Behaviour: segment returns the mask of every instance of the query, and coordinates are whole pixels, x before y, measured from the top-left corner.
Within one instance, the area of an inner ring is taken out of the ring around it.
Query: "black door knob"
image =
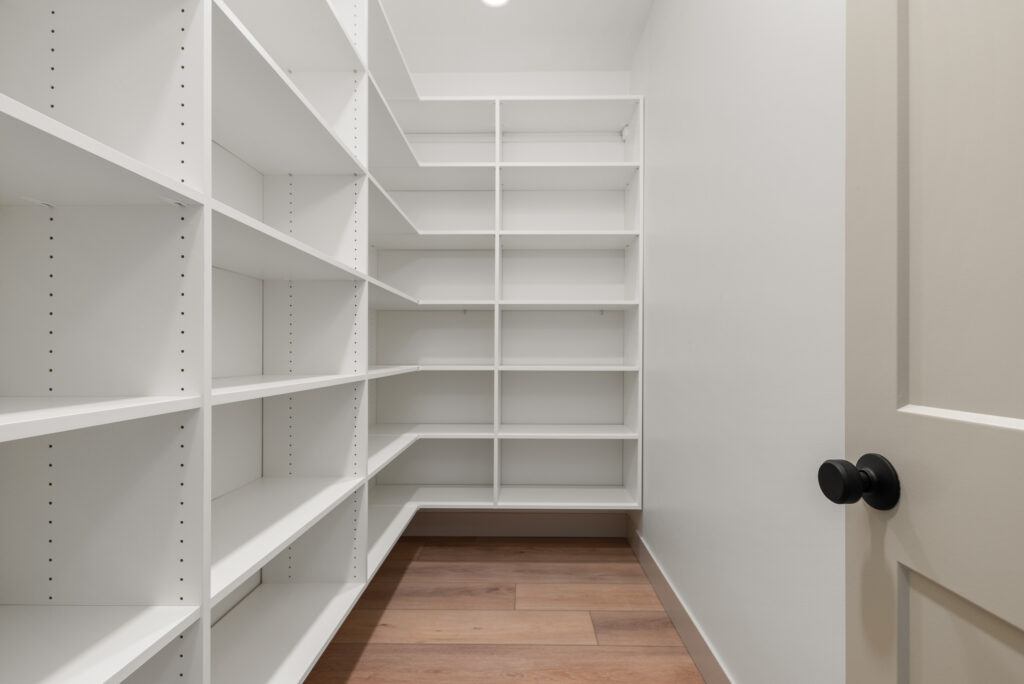
[[[891,510],[900,499],[900,483],[895,469],[887,459],[879,454],[870,453],[862,456],[855,465],[845,459],[837,459],[825,461],[818,470],[818,483],[825,496],[835,503],[844,504],[854,503],[863,498],[868,505],[880,510]]]

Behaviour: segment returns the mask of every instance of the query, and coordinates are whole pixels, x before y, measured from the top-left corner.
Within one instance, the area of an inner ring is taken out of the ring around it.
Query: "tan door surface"
[[[1024,683],[1024,0],[850,0],[848,7],[847,350],[847,459],[854,461],[866,451],[887,456],[899,472],[903,497],[895,510],[877,511],[860,502],[847,507],[847,680],[849,684]]]

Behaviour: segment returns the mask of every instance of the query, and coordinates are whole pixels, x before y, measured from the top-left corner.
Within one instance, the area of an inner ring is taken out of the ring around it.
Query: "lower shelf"
[[[199,408],[201,401],[198,396],[175,397],[171,396],[144,396],[132,397],[0,397],[0,441],[7,441],[143,418]]]
[[[619,486],[504,486],[499,489],[498,508],[541,509],[583,509],[600,510],[605,509],[628,510],[639,510],[640,506],[634,497],[626,488]]]
[[[362,381],[363,375],[324,374],[326,375],[269,375],[213,378],[212,395],[212,404],[217,405],[323,388]]]
[[[308,477],[279,477],[260,479],[214,500],[212,508],[212,547],[211,596],[215,604],[285,547],[321,519],[360,487],[363,481],[358,478]]]
[[[264,583],[256,589],[215,625],[212,631],[212,682],[220,684],[235,684],[245,682],[293,684],[304,680],[338,628],[356,603],[365,585],[358,583],[339,584],[325,583]]]
[[[193,606],[4,606],[0,607],[0,682],[74,683],[122,681],[199,618],[199,608]]]

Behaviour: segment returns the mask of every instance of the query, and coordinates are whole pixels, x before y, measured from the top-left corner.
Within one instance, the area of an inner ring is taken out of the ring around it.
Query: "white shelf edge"
[[[393,515],[383,529],[378,531],[378,537],[369,539],[367,557],[367,579],[371,581],[420,508],[414,504],[381,504],[375,505],[371,503],[368,507],[371,525],[374,515],[375,508],[378,515],[385,509]]]
[[[379,87],[371,72],[368,76],[371,102],[375,95],[379,100],[384,109],[384,114],[387,118],[389,123],[385,123],[385,126],[397,132],[400,144],[408,156],[412,166],[422,166],[420,161],[404,130],[403,130],[388,101]],[[368,124],[372,126],[374,122],[371,120]],[[373,164],[371,162],[370,166],[372,171]]]
[[[283,247],[293,250],[297,253],[315,260],[326,266],[339,271],[340,280],[361,280],[366,279],[365,275],[356,269],[341,262],[303,242],[230,206],[219,200],[211,199],[209,204],[213,212],[247,228],[259,235],[278,243]],[[214,268],[223,268],[214,262]]]
[[[561,365],[557,364],[547,365],[540,364],[536,365],[509,365],[503,364],[497,368],[503,372],[637,372],[641,369],[636,365],[570,365],[572,364]]]
[[[202,205],[205,201],[205,196],[201,191],[182,183],[175,182],[171,177],[140,161],[65,124],[42,113],[0,92],[0,113],[53,139],[77,149],[156,187],[170,195],[164,198],[167,203],[178,202],[187,205]],[[46,202],[46,198],[25,198],[40,202]]]
[[[233,503],[237,509],[231,511],[234,518],[254,505],[248,498],[258,499],[267,497],[266,489],[277,486],[286,487],[296,482],[318,486],[308,499],[298,502],[284,514],[296,517],[285,527],[284,520],[278,519],[240,539],[233,540],[241,543],[217,560],[211,551],[210,589],[211,603],[215,604],[226,596],[266,563],[303,534],[358,490],[364,482],[364,478],[323,477],[317,478],[262,478],[213,500],[212,512],[211,537],[217,538],[217,509]],[[244,548],[255,544],[257,548],[243,553]],[[298,515],[296,510],[306,508]]]
[[[640,510],[640,505],[632,495],[623,486],[604,486],[546,485],[532,486],[504,485],[499,488],[497,508],[512,509],[565,510]]]
[[[293,582],[264,582],[224,616],[212,629],[212,681],[221,684],[251,682],[265,684],[292,684],[305,680],[343,622],[356,604],[366,587],[362,582],[330,583]]]
[[[603,425],[541,424],[504,424],[499,426],[497,433],[498,439],[507,440],[615,440],[631,441],[639,439],[639,432],[635,429],[625,425]]]
[[[53,398],[45,397],[8,398],[0,396],[0,408],[6,409],[0,413],[0,442],[4,442],[50,434],[147,418],[182,411],[194,410],[202,407],[202,398],[196,395],[181,397],[162,396],[142,397]],[[9,410],[22,401],[24,407],[20,410]],[[44,406],[48,403],[61,405]]]
[[[214,387],[211,394],[211,405],[215,406],[244,401],[359,382],[364,379],[364,374],[329,374],[325,375],[305,375],[292,378],[287,376],[239,376],[214,378]],[[220,387],[215,386],[220,383]]]
[[[415,365],[390,365],[386,366],[379,366],[371,367],[365,375],[367,380],[374,380],[392,376],[417,372],[420,368]]]
[[[106,606],[0,605],[0,679],[6,682],[37,681],[41,675],[46,682],[121,682],[199,619],[200,606]],[[76,650],[66,666],[55,662],[64,655],[57,644]],[[131,645],[115,648],[114,634],[121,640],[129,640]],[[45,667],[57,667],[52,671],[44,673],[37,670],[40,663]],[[20,662],[32,661],[15,671]],[[72,663],[75,667],[73,672],[65,672]]]

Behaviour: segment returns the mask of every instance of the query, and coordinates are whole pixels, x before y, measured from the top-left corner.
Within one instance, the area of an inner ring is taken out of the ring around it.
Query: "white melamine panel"
[[[361,167],[289,78],[221,2],[215,2],[213,13],[213,140],[264,174],[339,174],[358,173]]]
[[[308,175],[266,175],[263,187],[263,213],[266,223],[339,261],[353,267],[365,270],[367,236],[369,232],[368,219],[369,188],[365,176]]]
[[[635,161],[639,155],[639,148],[631,143],[639,134],[635,127],[639,103],[634,98],[596,99],[576,99],[513,100],[501,102],[502,122],[502,160],[508,162],[610,162]]]
[[[20,606],[0,606],[0,677],[6,682],[32,682],[42,684],[85,684],[89,682],[127,681],[133,684],[160,680],[148,676],[165,670],[160,665],[167,665],[162,649],[174,653],[173,678],[167,677],[165,681],[201,682],[201,658],[196,657],[196,642],[190,630],[189,643],[179,646],[177,638],[183,629],[198,620],[200,611],[197,606]],[[140,676],[127,679],[133,673]]]
[[[198,192],[175,178],[79,132],[0,93],[0,138],[3,142],[3,153],[0,157],[0,205],[23,204],[41,204],[75,206],[162,204],[173,202],[192,204],[200,202],[202,197]]]
[[[494,359],[494,311],[378,311],[376,315],[375,345],[376,363],[384,365],[479,364],[492,364]]]
[[[266,374],[350,374],[363,371],[365,362],[355,349],[367,346],[365,342],[358,342],[367,335],[357,324],[357,311],[362,302],[365,284],[361,282],[329,281],[264,281],[264,356],[263,369]]]
[[[262,281],[220,269],[213,268],[213,377],[226,377],[261,375],[263,371],[263,290]]]
[[[203,465],[203,428],[198,411],[192,411],[0,444],[0,600],[0,604],[49,606],[94,605],[143,605],[196,606],[200,603],[203,525],[202,481]]]
[[[493,250],[455,250],[451,251],[431,250],[385,250],[377,252],[377,277],[419,299],[432,300],[493,300],[495,263]]]
[[[496,158],[494,134],[461,134],[409,133],[407,138],[416,157],[422,163],[493,163]]]
[[[575,232],[624,232],[632,229],[626,218],[624,192],[612,190],[550,190],[533,191],[507,191],[502,193],[502,232],[550,232],[554,233]]]
[[[636,357],[626,355],[626,338],[637,334],[635,316],[623,311],[507,311],[502,313],[502,365],[602,365],[619,366],[636,363]],[[632,319],[633,326],[627,330],[626,323],[627,317]]]
[[[626,488],[614,486],[510,486],[500,488],[498,499],[498,508],[556,510],[560,509],[579,510],[640,510],[640,503]]]
[[[170,684],[174,682],[199,682],[203,681],[204,661],[204,642],[205,624],[201,622],[193,622],[187,629],[171,636],[169,642],[153,655],[129,677],[124,680],[124,684],[151,684],[155,683]]]
[[[595,162],[563,163],[559,162],[547,163],[503,162],[501,166],[501,187],[508,191],[585,190],[607,190],[624,191],[632,184],[636,182],[639,166],[633,162],[613,162],[601,163]]]
[[[286,582],[315,582],[322,583],[345,582],[361,582],[365,580],[365,559],[361,541],[366,538],[361,526],[365,526],[365,493],[359,490],[335,508],[319,522],[291,543],[262,569],[262,579],[264,583]]]
[[[201,388],[202,292],[201,211],[194,207],[76,207],[72,208],[0,207],[0,314],[5,322],[0,365],[0,386],[4,395],[35,397],[112,397],[138,395],[197,396]]]
[[[460,508],[475,509],[493,507],[493,487],[464,485],[453,486],[387,485],[379,485],[370,489],[371,500],[376,501],[381,506],[388,507],[400,505],[409,505],[414,510],[424,508],[456,509]]]
[[[371,503],[369,507],[368,532],[369,546],[367,553],[367,568],[369,575],[373,576],[415,515],[418,509],[418,505],[400,499],[398,503]],[[370,487],[370,497],[375,500],[379,489]],[[383,491],[389,492],[399,487],[388,486]],[[403,486],[402,490],[412,490]]]
[[[620,133],[585,132],[577,133],[514,133],[504,132],[502,139],[502,162],[617,162],[630,161],[625,143]]]
[[[623,251],[603,250],[556,251],[542,250],[502,250],[502,298],[510,300],[630,300],[635,295],[635,289],[626,285],[626,256]]]
[[[238,682],[265,682],[269,684],[292,684],[305,678],[340,624],[353,608],[363,588],[362,583],[298,583],[285,582],[262,584],[218,623],[212,631],[212,682],[219,684],[234,684]]]
[[[364,475],[366,464],[366,427],[363,383],[358,383],[263,399],[263,474],[267,477],[278,477],[308,475],[335,475],[354,478]]]
[[[368,135],[366,102],[369,94],[369,77],[359,71],[338,73],[332,72],[295,72],[288,75],[335,137],[363,169],[368,161],[367,148]]]
[[[406,133],[417,134],[490,134],[492,143],[495,130],[495,101],[486,99],[395,99],[390,104],[399,124]]]
[[[194,0],[176,3],[141,3],[130,0],[111,0],[99,11],[92,4],[66,0],[41,4],[32,0],[6,0],[0,8],[0,91],[134,158],[168,176],[183,186],[203,187],[203,3]]]
[[[263,472],[263,418],[262,403],[259,399],[214,407],[212,411],[212,423],[211,492],[214,499],[259,479]]]
[[[293,374],[289,375],[262,375],[213,378],[211,403],[215,406],[228,403],[275,396],[347,384],[360,383],[364,378],[364,374],[330,374],[310,375]]]
[[[423,164],[412,167],[379,167],[374,170],[374,175],[389,192],[414,191],[493,191],[495,184],[495,173],[493,164],[474,163],[458,164]]]
[[[435,439],[419,441],[408,449],[377,475],[376,482],[377,486],[414,484],[428,486],[485,486],[493,483],[493,439],[467,439],[453,440]]]
[[[637,373],[609,372],[503,372],[501,379],[501,400],[502,422],[512,424],[559,424],[622,425],[624,417],[624,376]]]
[[[397,42],[389,21],[380,0],[368,0],[368,60],[383,95],[389,100],[409,99],[418,100],[418,94],[401,50]]]
[[[503,486],[527,485],[532,486],[550,485],[619,486],[623,485],[624,442],[613,440],[513,440],[502,441],[500,451],[501,474],[500,481]]]
[[[489,424],[493,422],[493,372],[437,372],[433,373],[416,373],[379,379],[371,385],[371,399],[374,403],[376,422],[381,424],[400,423],[466,423]]]
[[[210,624],[216,626],[220,619],[243,600],[261,584],[261,573],[256,573],[251,576],[239,584],[236,588],[224,595],[221,599],[216,602],[212,602]]]
[[[371,237],[384,234],[412,236],[418,234],[410,218],[397,204],[393,197],[379,185],[377,181],[371,177],[369,181],[368,216]]]
[[[424,233],[441,232],[476,232],[495,231],[495,195],[492,190],[486,191],[436,191],[432,192],[412,191],[400,191],[392,193],[392,197],[418,229]]]
[[[212,146],[212,196],[226,205],[259,221],[263,221],[263,176],[261,172],[222,146],[214,142]]]

